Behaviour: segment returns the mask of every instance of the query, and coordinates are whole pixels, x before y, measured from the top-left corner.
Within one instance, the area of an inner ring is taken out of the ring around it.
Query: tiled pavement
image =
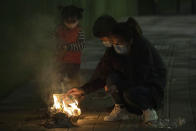
[[[160,110],[159,115],[162,120],[168,119],[172,121],[179,120],[185,120],[185,124],[172,129],[173,130],[194,131],[196,130],[196,81],[196,36],[196,31],[194,27],[196,26],[196,16],[186,16],[182,17],[143,17],[137,18],[143,29],[145,37],[149,39],[160,52],[168,68],[168,81],[165,96],[164,106],[162,110]],[[77,123],[79,127],[66,129],[46,129],[35,124],[31,121],[25,121],[26,118],[31,117],[35,118],[39,114],[31,114],[32,110],[40,105],[39,98],[35,98],[33,94],[34,87],[25,87],[27,88],[22,88],[15,92],[7,98],[1,101],[0,112],[0,130],[22,130],[26,131],[33,130],[69,131],[104,131],[108,130],[115,131],[123,131],[164,130],[172,130],[167,128],[153,128],[144,126],[138,118],[133,117],[130,121],[108,122],[104,122],[103,117],[108,113],[108,109],[112,104],[111,98],[103,93],[103,90],[97,91],[100,92],[89,95],[82,105],[83,114]],[[86,71],[93,70],[104,51],[104,48],[98,40],[88,41],[87,47],[84,51],[82,69]]]

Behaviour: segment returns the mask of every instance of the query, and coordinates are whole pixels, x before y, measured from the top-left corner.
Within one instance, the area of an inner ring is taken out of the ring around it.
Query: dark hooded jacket
[[[120,55],[116,53],[113,47],[109,48],[107,48],[104,55],[101,59],[96,69],[89,82],[85,84],[82,88],[84,89],[86,93],[89,93],[94,91],[105,86],[107,77],[112,73],[115,72],[119,73],[123,79],[125,83],[129,85],[129,88],[136,88],[140,86],[142,86],[146,88],[151,88],[153,96],[153,98],[156,102],[157,106],[159,106],[160,105],[163,98],[164,93],[164,89],[166,85],[166,68],[159,54],[156,49],[152,46],[150,42],[143,37],[142,37],[135,39],[133,43],[130,48],[129,53],[125,55]]]

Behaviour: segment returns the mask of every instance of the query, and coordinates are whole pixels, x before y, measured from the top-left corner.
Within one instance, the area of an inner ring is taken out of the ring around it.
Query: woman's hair
[[[95,37],[102,37],[107,36],[111,33],[114,26],[117,22],[116,21],[112,16],[108,15],[101,15],[103,16],[98,17],[93,26],[93,33]]]
[[[126,23],[130,25],[129,26],[133,29],[136,34],[137,32],[137,35],[141,36],[143,33],[141,28],[137,21],[132,17],[129,17]]]
[[[131,17],[129,17],[127,21],[128,22],[123,22],[115,24],[113,30],[112,29],[112,34],[118,36],[122,38],[126,41],[128,42],[133,39],[138,38],[142,36],[142,32],[141,28],[135,19]]]
[[[115,25],[112,31],[112,35],[117,36],[122,38],[127,42],[128,42],[134,38],[134,31],[132,27],[127,23],[126,22],[123,22],[119,23],[115,24]]]
[[[75,5],[70,5],[68,6],[59,6],[58,9],[60,10],[62,19],[64,19],[75,18],[79,20],[80,19],[84,16],[82,16],[83,10],[84,9],[74,6]]]

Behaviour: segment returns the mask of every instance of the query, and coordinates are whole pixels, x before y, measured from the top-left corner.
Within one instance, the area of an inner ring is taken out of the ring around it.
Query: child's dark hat
[[[83,9],[78,7],[74,5],[70,5],[68,6],[64,6],[66,7],[60,6],[58,7],[61,12],[61,15],[63,19],[67,19],[72,18],[81,19],[82,17]]]

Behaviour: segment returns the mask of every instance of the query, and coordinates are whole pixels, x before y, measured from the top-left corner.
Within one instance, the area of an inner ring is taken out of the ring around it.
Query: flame
[[[61,107],[60,103],[59,103],[57,98],[56,95],[53,95],[54,103],[53,107],[57,108],[55,109],[60,109]]]
[[[78,116],[81,114],[81,110],[82,109],[78,108],[78,101],[74,99],[72,102],[68,103],[66,102],[68,101],[64,102],[64,99],[57,96],[60,94],[53,94],[54,103],[52,108],[51,106],[51,110],[55,111],[54,110],[56,111],[54,112],[60,112],[65,113],[69,116],[68,117],[74,116]]]

